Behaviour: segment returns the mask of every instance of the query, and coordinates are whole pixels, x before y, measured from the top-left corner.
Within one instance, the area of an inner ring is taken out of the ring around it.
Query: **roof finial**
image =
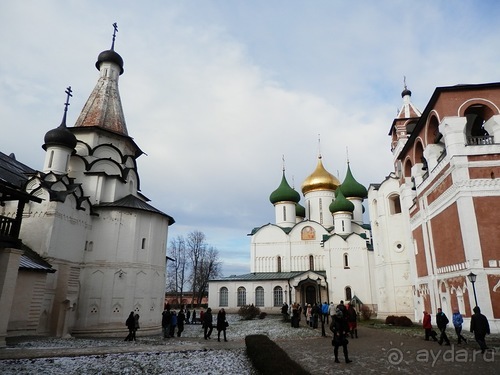
[[[72,97],[72,93],[71,86],[69,86],[65,91],[66,95],[67,93],[67,98],[65,103],[64,104],[65,107],[64,110],[63,118],[60,126],[66,127],[66,121],[68,106],[70,105],[69,100],[70,97]]]
[[[320,134],[318,134],[318,158],[320,159],[322,158],[321,153],[320,137]]]
[[[348,146],[346,146],[346,154],[347,164],[349,164],[349,159]]]
[[[283,154],[282,156],[282,169],[284,173],[285,171],[285,159]]]
[[[406,77],[405,75],[404,78],[404,89],[407,90]]]
[[[116,22],[112,25],[114,29],[114,30],[113,34],[111,50],[114,50],[114,45],[116,37],[116,34],[118,31],[117,23]]]

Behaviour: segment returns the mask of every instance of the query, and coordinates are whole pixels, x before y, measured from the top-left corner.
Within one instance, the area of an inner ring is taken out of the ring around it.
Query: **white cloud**
[[[499,26],[494,16],[499,7],[496,3],[478,5],[470,1],[450,5],[428,1],[411,4],[396,1],[362,2],[355,4],[328,1],[244,2],[193,1],[173,2],[151,1],[141,4],[132,1],[86,2],[70,1],[63,3],[52,1],[6,1],[0,7],[0,34],[7,35],[0,46],[0,149],[6,153],[15,152],[19,160],[40,169],[44,155],[41,145],[46,132],[59,124],[63,113],[64,89],[70,84],[74,91],[68,119],[69,127],[74,122],[98,78],[94,63],[100,51],[110,48],[113,22],[117,21],[119,30],[115,46],[125,62],[125,72],[120,79],[120,90],[129,133],[147,155],[138,160],[142,192],[151,199],[153,205],[173,216],[177,222],[171,229],[171,236],[201,229],[228,260],[226,274],[248,262],[249,239],[246,235],[252,228],[274,221],[274,210],[267,197],[280,183],[283,154],[286,162],[287,177],[299,190],[302,181],[315,169],[319,134],[326,169],[343,179],[346,168],[346,147],[354,175],[363,184],[381,181],[393,167],[388,131],[401,101],[404,75],[413,93],[413,102],[422,110],[436,86],[496,81]]]

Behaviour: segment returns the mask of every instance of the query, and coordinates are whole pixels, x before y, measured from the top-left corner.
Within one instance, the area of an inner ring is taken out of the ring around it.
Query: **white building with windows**
[[[161,330],[161,313],[164,307],[167,235],[169,226],[174,223],[173,218],[150,205],[142,193],[136,159],[144,153],[128,134],[118,89],[118,79],[124,70],[122,57],[112,49],[100,52],[96,64],[99,74],[97,83],[73,127],[66,127],[66,112],[72,91],[67,89],[68,99],[61,125],[47,132],[42,146],[46,152],[42,171],[33,169],[4,154],[0,155],[0,283],[0,309],[3,322],[0,326],[0,346],[5,345],[5,337],[23,335],[52,335],[65,337],[71,335],[122,335],[125,329],[124,323],[131,310],[140,315],[141,333],[155,333]],[[7,194],[15,188],[20,198],[27,201],[21,205]],[[18,223],[17,230],[12,232],[10,223]]]
[[[366,305],[375,309],[374,298],[373,252],[371,245],[371,232],[369,226],[362,221],[363,213],[362,203],[368,191],[353,178],[349,164],[345,179],[342,183],[325,169],[321,155],[319,155],[314,172],[304,180],[301,188],[304,199],[304,206],[300,204],[300,194],[289,186],[283,169],[282,182],[269,198],[275,209],[275,222],[255,228],[250,232],[251,240],[250,248],[251,258],[250,273],[212,280],[209,284],[209,306],[215,309],[222,307],[229,311],[235,310],[244,305],[253,304],[268,312],[278,312],[284,302],[291,303],[312,304],[316,302],[350,300],[355,296]]]
[[[500,83],[485,83],[437,87],[423,111],[418,111],[411,102],[411,92],[405,87],[402,94],[403,106],[390,128],[394,166],[394,170],[382,183],[370,185],[368,198],[375,256],[376,290],[379,315],[406,315],[415,321],[421,320],[424,310],[434,315],[440,307],[449,317],[457,307],[464,317],[466,330],[475,305],[479,306],[489,321],[492,332],[500,332],[500,250],[497,239],[500,232],[498,214],[500,207]]]

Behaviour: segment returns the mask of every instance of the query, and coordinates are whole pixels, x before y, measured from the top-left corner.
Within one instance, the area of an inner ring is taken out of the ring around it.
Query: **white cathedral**
[[[280,185],[269,197],[275,208],[275,222],[254,229],[250,234],[250,273],[211,280],[209,287],[209,303],[212,308],[224,307],[233,311],[246,304],[253,304],[268,312],[279,312],[282,303],[302,303],[352,301],[367,308],[382,319],[390,315],[406,316],[416,322],[421,321],[424,310],[434,315],[440,307],[449,317],[458,308],[464,317],[464,325],[467,330],[474,306],[479,306],[489,320],[492,332],[500,332],[500,252],[497,239],[500,234],[498,215],[500,206],[500,83],[437,87],[423,112],[419,111],[411,101],[411,91],[405,87],[402,93],[403,104],[389,131],[394,168],[381,183],[371,184],[368,190],[354,179],[349,165],[343,183],[326,171],[320,155],[316,169],[301,185],[305,206],[300,206],[300,194],[290,187],[284,174]],[[368,198],[370,223],[363,223],[363,201]]]
[[[166,255],[168,227],[174,223],[174,218],[150,205],[146,196],[142,194],[136,159],[144,153],[128,134],[118,88],[119,77],[124,71],[122,57],[114,50],[114,35],[112,48],[99,54],[96,64],[99,74],[97,83],[73,127],[66,127],[66,115],[71,89],[67,90],[68,97],[61,125],[46,133],[43,146],[46,153],[42,171],[35,170],[17,161],[13,155],[0,154],[0,317],[0,346],[5,346],[5,337],[20,335],[104,335],[123,334],[125,321],[131,310],[139,314],[142,333],[160,332],[165,290]]]
[[[287,183],[284,169],[281,182],[277,189],[270,194],[270,201],[275,210],[275,222],[252,229],[250,250],[251,258],[250,273],[213,280],[209,282],[209,303],[212,308],[226,307],[230,312],[245,304],[253,304],[268,312],[278,312],[284,302],[288,304],[296,302],[310,304],[327,301],[355,300],[371,309],[376,309],[374,281],[374,260],[370,227],[363,220],[363,201],[367,196],[367,189],[355,180],[348,163],[346,177],[342,183],[325,169],[321,155],[319,155],[316,168],[304,181],[301,188],[305,202],[303,207],[300,203],[300,194]]]

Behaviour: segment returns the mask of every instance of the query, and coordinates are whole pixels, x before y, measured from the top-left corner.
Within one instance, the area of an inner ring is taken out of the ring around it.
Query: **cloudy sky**
[[[36,169],[43,168],[44,152],[41,147],[45,133],[60,124],[67,85],[74,89],[67,124],[72,127],[99,77],[94,65],[99,52],[111,48],[112,22],[119,23],[115,49],[124,59],[125,71],[120,80],[120,91],[129,133],[145,153],[138,161],[142,192],[154,206],[174,217],[177,223],[170,227],[169,239],[198,229],[206,234],[208,243],[220,250],[224,275],[249,272],[250,229],[274,221],[274,210],[268,196],[280,183],[284,155],[287,179],[299,190],[304,179],[314,170],[320,149],[326,169],[343,181],[348,156],[354,176],[366,186],[382,181],[393,167],[388,130],[402,102],[403,76],[412,92],[412,101],[422,111],[436,87],[467,83],[498,82],[500,75],[500,3],[493,1],[457,1],[423,0],[415,1],[257,0],[109,1],[3,0],[0,5],[0,151],[15,154],[18,160]]]

